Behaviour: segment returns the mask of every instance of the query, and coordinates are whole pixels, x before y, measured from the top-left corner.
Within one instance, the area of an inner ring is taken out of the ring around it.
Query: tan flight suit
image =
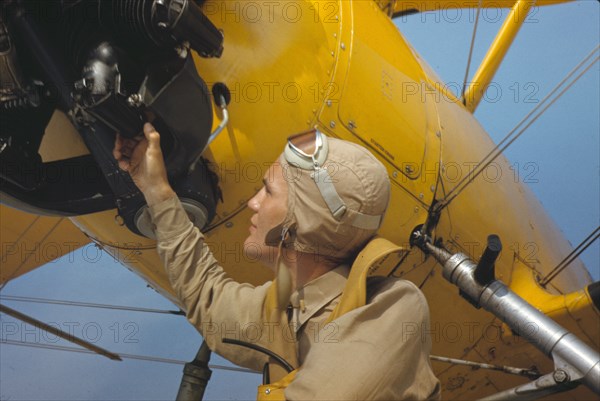
[[[291,300],[293,307],[290,317],[295,333],[283,333],[290,342],[297,341],[297,361],[301,367],[292,383],[284,391],[287,400],[414,400],[439,399],[439,382],[432,372],[429,360],[431,341],[429,334],[429,313],[426,301],[419,289],[408,281],[390,278],[377,278],[369,282],[367,305],[348,312],[327,325],[322,325],[338,302],[349,272],[349,266],[341,266],[315,279],[293,294]],[[260,371],[269,358],[260,352],[236,345],[224,344],[222,338],[231,338],[268,347],[273,330],[286,330],[261,321],[263,306],[270,282],[257,287],[238,283],[227,276],[204,242],[204,236],[193,226],[178,199],[174,197],[150,208],[151,216],[156,227],[157,249],[167,270],[172,285],[186,310],[188,319],[201,333],[212,350],[238,365]]]

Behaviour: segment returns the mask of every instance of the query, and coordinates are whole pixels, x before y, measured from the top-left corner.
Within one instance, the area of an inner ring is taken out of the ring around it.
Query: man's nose
[[[247,204],[250,209],[256,212],[257,212],[260,206],[259,197],[260,192],[254,196],[249,200]]]

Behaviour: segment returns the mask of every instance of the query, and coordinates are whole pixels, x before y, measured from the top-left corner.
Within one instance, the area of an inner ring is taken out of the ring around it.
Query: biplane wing
[[[396,17],[415,13],[442,10],[476,8],[512,8],[516,2],[515,0],[423,0],[380,0],[377,1],[382,9],[386,10],[392,17]],[[535,6],[542,6],[553,5],[568,2],[573,0],[540,0],[535,2]]]
[[[67,218],[35,215],[0,204],[0,236],[1,254],[0,287],[6,285],[9,281],[75,250],[91,241]]]

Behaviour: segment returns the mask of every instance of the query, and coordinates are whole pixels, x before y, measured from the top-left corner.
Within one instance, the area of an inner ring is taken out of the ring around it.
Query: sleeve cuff
[[[153,225],[152,227],[156,235],[157,241],[166,241],[190,229],[193,224],[191,222],[178,197],[174,196],[168,199],[149,207],[149,211]]]

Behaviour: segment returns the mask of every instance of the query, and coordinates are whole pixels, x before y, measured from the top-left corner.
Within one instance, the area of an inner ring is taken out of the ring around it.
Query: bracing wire
[[[476,35],[482,3],[483,0],[479,0],[473,30],[470,47],[465,74],[462,87],[461,93],[461,97],[464,103],[464,96],[466,91],[466,87],[473,54]]]
[[[545,277],[540,280],[540,285],[545,286],[553,280],[559,274],[567,267],[583,252],[593,243],[600,237],[600,225],[587,237],[570,253],[555,267]]]
[[[5,340],[3,339],[0,344],[19,346],[34,348],[38,348],[71,352],[90,354],[97,354],[94,352],[89,350],[53,344],[35,343],[23,341],[11,340]],[[175,359],[157,357],[131,354],[121,353],[118,355],[123,359],[132,359],[152,362],[172,364],[184,365],[188,362],[186,361]],[[210,364],[208,368],[219,370],[224,370],[237,372],[258,374],[259,373],[249,369],[232,367],[221,365]]]
[[[468,174],[457,183],[449,192],[436,206],[435,211],[439,212],[445,207],[471,183],[498,157],[517,139],[553,104],[585,74],[600,58],[600,56],[593,57],[600,47],[600,44],[590,52],[576,67],[572,69],[562,81],[554,87],[550,93],[537,105],[474,167],[472,174]],[[564,88],[560,89],[573,76],[575,77]],[[584,69],[583,66],[591,59],[592,59]],[[579,73],[577,72],[583,68]]]
[[[527,369],[507,366],[497,365],[475,362],[464,360],[440,356],[430,355],[430,359],[435,361],[453,364],[454,365],[460,365],[469,366],[475,369],[480,369],[478,368],[487,369],[501,371],[510,374],[524,376],[534,379],[541,376],[539,372],[535,369]]]
[[[47,304],[52,304],[70,306],[94,308],[99,308],[117,310],[122,310],[140,312],[164,314],[185,315],[184,311],[178,310],[164,310],[147,308],[113,305],[81,302],[62,300],[49,299],[41,298],[18,296],[0,295],[0,300],[14,301],[19,302],[25,302]]]

